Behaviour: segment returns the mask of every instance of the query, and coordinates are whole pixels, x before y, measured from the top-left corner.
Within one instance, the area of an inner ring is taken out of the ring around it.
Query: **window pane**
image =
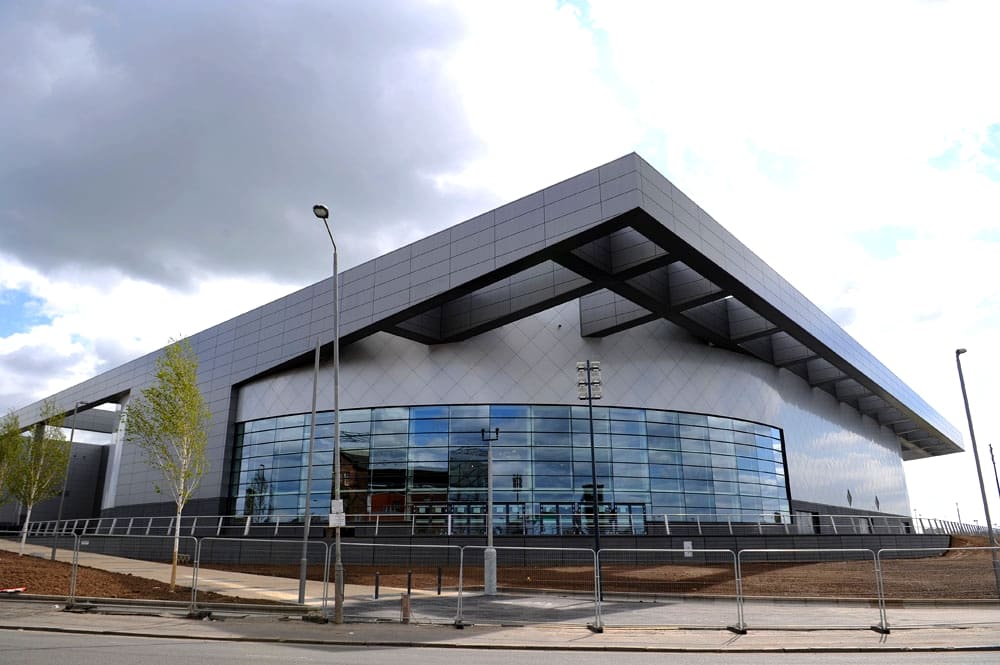
[[[615,462],[647,463],[648,459],[646,450],[636,449],[612,449],[612,457]]]
[[[477,420],[488,420],[490,413],[490,409],[488,405],[459,405],[450,407],[450,415],[452,419],[456,419],[465,418]]]
[[[414,420],[425,419],[440,419],[447,420],[449,417],[449,410],[447,406],[423,406],[421,407],[412,407],[409,411],[409,418]]]
[[[633,491],[644,490],[648,490],[650,482],[648,478],[637,476],[627,477],[629,476],[616,476],[614,484],[617,497],[618,490],[629,490]]]
[[[536,405],[531,407],[532,414],[536,419],[553,418],[566,419],[571,418],[570,407],[566,406],[548,406]]]
[[[530,408],[526,405],[490,405],[489,410],[490,418],[516,418],[525,419],[530,416]]]
[[[371,435],[371,442],[372,448],[388,448],[407,447],[408,443],[408,438],[405,432],[401,433],[380,435]]]
[[[378,408],[372,409],[372,420],[376,422],[394,420],[399,420],[408,421],[409,417],[409,409],[405,407],[391,407],[389,408]]]
[[[681,453],[672,451],[650,450],[648,452],[648,458],[650,463],[663,464],[681,464]]]
[[[710,449],[707,441],[686,439],[681,439],[681,449],[686,452],[707,453]]]
[[[666,491],[682,491],[682,481],[678,478],[662,478],[652,477],[650,480],[650,485],[652,489]]]
[[[620,421],[612,420],[610,423],[610,429],[613,434],[620,434],[643,435],[646,433],[645,423],[641,421]]]
[[[408,459],[412,462],[428,462],[432,461],[447,462],[449,455],[448,447],[436,447],[434,448],[410,448],[408,452]]]
[[[449,442],[449,438],[448,433],[434,432],[432,433],[415,433],[410,435],[409,439],[412,446],[420,447],[435,446],[447,446]],[[425,422],[434,422],[432,421],[422,421]]]

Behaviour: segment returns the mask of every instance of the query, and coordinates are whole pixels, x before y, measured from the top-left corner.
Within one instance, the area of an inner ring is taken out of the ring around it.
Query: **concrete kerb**
[[[167,613],[71,615],[50,604],[10,602],[0,604],[0,630],[10,630],[130,636],[151,638],[325,645],[332,646],[407,647],[628,652],[831,652],[1000,651],[997,632],[993,628],[957,630],[947,629],[899,630],[888,636],[868,632],[819,630],[790,631],[762,630],[739,636],[723,630],[648,629],[644,630],[609,629],[598,635],[582,627],[562,626],[508,628],[471,625],[463,631],[440,625],[360,624],[320,625],[269,617],[246,617],[235,614],[220,615],[215,619],[195,621]]]

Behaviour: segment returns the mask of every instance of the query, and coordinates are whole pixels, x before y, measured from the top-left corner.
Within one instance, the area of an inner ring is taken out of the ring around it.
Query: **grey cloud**
[[[7,409],[21,406],[35,401],[38,394],[48,394],[46,388],[51,377],[60,375],[83,357],[80,353],[65,354],[58,353],[45,346],[26,346],[12,352],[0,354],[0,409],[5,413]]]
[[[97,362],[96,373],[107,371],[136,358],[142,354],[135,349],[123,346],[116,340],[112,338],[99,338],[94,340],[93,345],[93,349]]]
[[[38,384],[54,375],[63,372],[67,367],[81,358],[82,354],[63,354],[57,353],[47,346],[26,346],[12,352],[0,355],[0,363],[8,375],[12,373],[21,377],[26,381],[32,381],[32,377],[37,377]]]
[[[39,345],[25,346],[11,352],[0,354],[0,413],[5,413],[7,409],[18,407],[34,402],[42,395],[48,394],[49,380],[54,376],[64,375],[68,369],[91,356],[97,363],[96,372],[104,372],[142,355],[133,348],[122,345],[112,338],[97,338],[92,345],[92,352],[76,351],[69,353],[61,353],[48,346]]]
[[[0,87],[11,102],[0,107],[0,250],[46,272],[104,268],[162,283],[186,286],[203,274],[264,274],[297,280],[321,278],[329,250],[325,234],[311,214],[311,204],[322,200],[331,208],[344,264],[376,254],[374,229],[440,229],[494,202],[439,194],[431,177],[459,170],[480,151],[442,64],[462,36],[463,26],[445,5],[410,2],[192,2],[140,3],[124,1],[89,6],[64,3],[8,3],[0,7]]]

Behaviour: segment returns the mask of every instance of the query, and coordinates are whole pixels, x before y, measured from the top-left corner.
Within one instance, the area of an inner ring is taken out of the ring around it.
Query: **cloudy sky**
[[[0,410],[21,406],[163,345],[172,336],[190,334],[326,276],[328,244],[310,209],[317,200],[330,205],[345,268],[625,153],[636,150],[822,308],[968,436],[954,359],[956,346],[970,349],[963,359],[994,520],[1000,520],[1000,503],[986,445],[1000,445],[1000,425],[992,417],[1000,396],[1000,136],[1000,86],[995,85],[1000,5],[990,2],[743,2],[515,1],[83,2],[8,0],[0,10]],[[913,508],[923,516],[984,518],[971,453],[906,464]]]

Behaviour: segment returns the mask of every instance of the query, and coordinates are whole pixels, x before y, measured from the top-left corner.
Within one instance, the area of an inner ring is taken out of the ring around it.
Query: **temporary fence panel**
[[[950,548],[885,548],[878,552],[887,617],[890,627],[921,627],[945,624],[954,625],[1000,624],[1000,562],[994,563],[994,557],[1000,557],[999,548],[981,547],[954,547]]]
[[[459,620],[463,623],[512,624],[565,624],[601,626],[600,611],[596,597],[596,558],[593,550],[580,548],[552,548],[496,547],[496,594],[488,594],[485,584],[485,546],[466,546],[463,551],[461,602]]]
[[[409,623],[451,623],[455,622],[460,571],[461,550],[458,546],[442,545],[399,545],[360,543],[343,543],[342,548],[342,562],[344,573],[344,618],[349,621],[397,621]],[[331,556],[330,567],[334,568],[336,563]],[[331,584],[331,607],[334,592]],[[331,570],[331,582],[335,574]]]
[[[174,538],[170,536],[131,536],[98,534],[78,535],[76,558],[76,584],[69,601],[74,602],[84,598],[123,598],[190,602],[194,581],[194,565],[197,547],[196,539],[184,536],[178,539],[178,564],[175,589],[171,591],[169,587],[174,544]],[[134,585],[120,579],[114,580],[108,578],[104,571],[133,576],[137,580]],[[138,580],[154,580],[153,585]]]
[[[737,559],[744,627],[755,628],[846,627],[861,628],[884,625],[884,613],[880,599],[876,557],[874,551],[865,549],[747,549],[739,552]]]
[[[601,586],[601,615],[605,626],[708,627],[722,628],[740,623],[737,595],[736,555],[731,550],[717,549],[602,549],[598,556]]]
[[[226,595],[228,599],[200,598],[199,603],[234,601],[246,605],[298,604],[303,554],[303,540],[289,540],[204,537],[199,542],[197,587],[200,594],[212,593]],[[317,539],[306,542],[306,584],[304,592],[304,604],[321,610],[325,608],[328,580],[326,576],[328,551],[327,542]]]

